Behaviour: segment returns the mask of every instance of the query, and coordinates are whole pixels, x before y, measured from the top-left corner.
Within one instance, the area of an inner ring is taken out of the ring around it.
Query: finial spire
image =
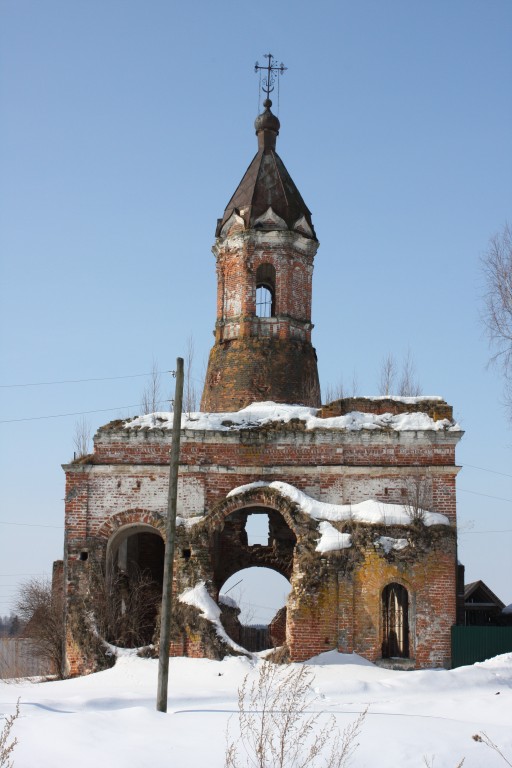
[[[270,100],[270,94],[274,89],[274,84],[276,79],[288,69],[286,68],[282,62],[279,66],[271,53],[263,55],[268,61],[267,65],[261,66],[256,61],[255,68],[255,72],[262,71],[266,71],[266,75],[262,83],[262,90],[266,95],[266,100]]]

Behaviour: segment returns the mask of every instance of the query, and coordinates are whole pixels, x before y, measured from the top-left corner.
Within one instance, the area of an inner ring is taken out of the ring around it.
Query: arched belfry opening
[[[260,318],[266,318],[275,317],[276,313],[276,273],[275,268],[272,264],[264,263],[257,268],[256,277],[256,315]]]
[[[124,647],[138,647],[152,642],[156,626],[157,616],[162,596],[164,557],[164,542],[160,532],[151,526],[143,523],[122,526],[110,538],[107,548],[106,578],[108,603],[105,607],[109,615],[107,625],[110,636],[109,641]]]

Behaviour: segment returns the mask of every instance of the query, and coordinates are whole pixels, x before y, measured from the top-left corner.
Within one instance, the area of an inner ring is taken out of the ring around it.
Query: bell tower
[[[216,259],[217,285],[217,314],[214,345],[210,353],[201,406],[202,411],[218,412],[239,410],[253,402],[262,401],[320,406],[320,394],[316,354],[311,342],[311,305],[313,261],[319,245],[308,209],[276,150],[276,141],[280,128],[280,121],[271,111],[272,102],[269,98],[273,59],[270,54],[264,111],[255,121],[258,150],[217,225],[215,243],[212,249]]]

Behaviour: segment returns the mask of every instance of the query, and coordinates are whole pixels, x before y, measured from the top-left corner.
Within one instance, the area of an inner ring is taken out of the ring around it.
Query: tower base
[[[321,402],[316,353],[311,343],[298,340],[271,338],[250,338],[233,340],[215,344],[210,353],[207,374],[201,404],[201,411],[206,412],[236,411],[254,402],[270,401],[319,407]]]

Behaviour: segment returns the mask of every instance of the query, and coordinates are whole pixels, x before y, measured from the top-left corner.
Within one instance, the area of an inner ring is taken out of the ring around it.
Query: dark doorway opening
[[[382,615],[383,625],[382,658],[409,658],[409,652],[408,592],[406,588],[397,583],[391,583],[384,588],[382,595]]]
[[[160,534],[146,526],[131,526],[119,531],[109,547],[109,566],[107,574],[106,625],[107,640],[122,647],[139,647],[151,643],[154,637],[158,612],[161,604],[164,560],[164,542]]]

